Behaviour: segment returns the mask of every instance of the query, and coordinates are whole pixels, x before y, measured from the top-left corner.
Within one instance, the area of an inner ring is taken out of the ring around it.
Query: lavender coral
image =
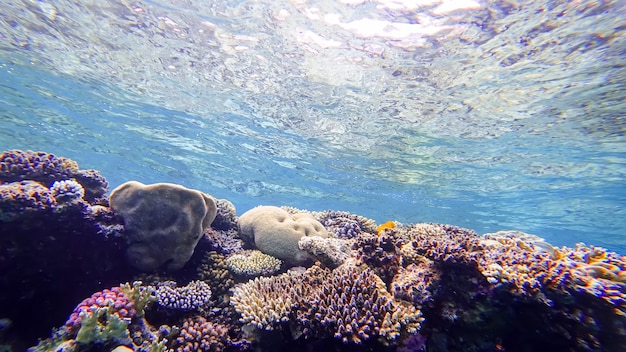
[[[172,281],[167,281],[160,284],[156,289],[157,303],[162,307],[179,310],[203,310],[209,307],[211,298],[212,292],[209,286],[206,282],[196,280],[182,287],[176,287],[176,283]]]
[[[58,203],[62,203],[69,204],[76,203],[82,201],[85,195],[85,191],[81,184],[77,182],[73,179],[67,180],[55,181],[50,188],[51,194],[56,200]]]

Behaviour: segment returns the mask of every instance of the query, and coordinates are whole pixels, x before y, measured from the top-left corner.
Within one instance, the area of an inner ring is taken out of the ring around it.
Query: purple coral
[[[78,304],[70,316],[65,325],[70,333],[76,333],[81,326],[82,314],[94,314],[94,308],[108,308],[111,310],[111,314],[115,314],[121,319],[129,322],[136,313],[134,302],[122,291],[120,287],[113,287],[110,289],[105,289],[92,295]]]
[[[0,181],[5,182],[13,182],[25,180],[31,180],[43,183],[47,188],[56,180],[71,178],[78,170],[78,165],[73,161],[69,159],[42,152],[25,151],[17,150],[10,150],[0,154]]]
[[[244,243],[238,235],[236,230],[216,230],[210,227],[205,230],[202,241],[207,242],[209,249],[214,250],[222,254],[232,254],[242,252]]]
[[[289,273],[269,278],[258,278],[235,288],[231,302],[242,316],[242,321],[252,323],[260,329],[272,329],[288,321],[300,326],[305,337],[310,338],[320,338],[333,337],[347,343],[360,344],[378,336],[389,342],[393,342],[403,331],[414,332],[420,328],[421,314],[417,308],[396,301],[384,288],[384,284],[371,269],[362,270],[352,267],[341,267],[331,271],[314,267],[301,274]]]
[[[85,191],[81,184],[72,179],[68,180],[55,181],[50,188],[51,193],[57,201],[59,203],[74,203],[82,201],[85,194]]]
[[[212,293],[208,284],[202,281],[197,280],[191,282],[185,286],[180,287],[176,287],[176,283],[172,281],[167,281],[159,285],[156,290],[157,294],[157,301],[160,306],[170,309],[185,310],[201,310],[209,306]]]
[[[180,332],[171,345],[171,350],[179,352],[206,351],[223,351],[229,348],[235,348],[239,350],[245,350],[248,345],[247,341],[243,340],[238,340],[232,339],[229,335],[229,326],[209,321],[201,316],[193,316],[185,319],[179,328]]]
[[[373,269],[383,280],[388,286],[393,278],[398,272],[401,266],[401,257],[400,248],[402,244],[402,240],[395,237],[395,229],[379,236],[370,234],[363,234],[357,238],[355,246],[357,249],[359,263],[363,263]]]
[[[13,220],[22,216],[24,212],[46,210],[56,206],[56,201],[49,189],[34,181],[22,181],[18,182],[13,182],[4,184],[0,184],[0,220],[5,221]]]

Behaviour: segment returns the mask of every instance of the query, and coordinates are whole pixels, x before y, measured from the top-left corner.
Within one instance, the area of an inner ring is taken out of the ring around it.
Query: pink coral
[[[136,313],[134,302],[122,291],[120,287],[113,287],[110,289],[105,289],[99,292],[97,292],[77,305],[67,321],[65,325],[71,333],[77,332],[81,324],[81,313],[93,314],[92,308],[110,308],[112,313],[116,315],[123,320],[129,321]]]

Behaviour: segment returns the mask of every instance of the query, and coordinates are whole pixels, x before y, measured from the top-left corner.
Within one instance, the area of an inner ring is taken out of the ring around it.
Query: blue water
[[[213,44],[190,39],[195,31],[181,37],[179,31],[151,36],[154,27],[132,27],[114,51],[104,51],[103,36],[85,37],[88,49],[77,46],[73,35],[61,31],[64,18],[74,7],[59,8],[58,17],[44,6],[30,12],[48,17],[39,28],[19,20],[5,28],[29,27],[28,39],[19,39],[15,33],[1,32],[5,42],[0,48],[0,148],[45,151],[76,160],[82,169],[98,169],[114,187],[128,180],[177,183],[232,201],[240,214],[257,204],[286,205],[309,210],[344,210],[380,221],[395,220],[406,223],[436,222],[453,224],[486,233],[510,228],[535,234],[558,246],[586,242],[626,254],[626,144],[623,118],[626,96],[623,52],[624,27],[618,23],[623,7],[611,2],[603,12],[581,13],[580,21],[604,16],[612,32],[602,40],[585,39],[573,24],[561,25],[574,34],[549,53],[526,52],[528,62],[515,66],[509,60],[496,71],[478,74],[493,67],[484,56],[471,58],[476,48],[500,55],[500,45],[493,49],[495,39],[518,49],[521,33],[543,35],[523,29],[521,22],[511,20],[521,32],[495,36],[485,21],[474,46],[430,46],[406,49],[384,40],[377,41],[389,54],[383,61],[374,49],[350,49],[309,45],[293,63],[306,62],[306,75],[286,63],[294,49],[272,37],[289,38],[284,27],[258,29],[275,21],[259,17],[247,27],[215,9],[196,15],[182,4],[165,7],[155,2],[144,6],[142,12],[166,13],[178,23],[185,21],[192,30],[194,16],[244,37],[261,30],[260,42],[243,37],[242,43],[255,48],[261,75],[247,69],[248,62],[241,58],[241,68],[222,69],[239,49],[221,47],[212,59],[219,61],[202,74],[213,75],[204,84],[192,81],[201,76],[187,73],[181,62],[196,56],[191,52]],[[307,53],[345,50],[367,54],[368,63],[345,77],[331,68],[334,61]],[[96,18],[104,23],[120,10],[82,9],[85,23]],[[142,46],[153,46],[163,71],[155,73],[149,53],[135,54]],[[347,6],[343,11],[381,16],[381,10],[365,5]],[[165,62],[161,50],[169,45],[191,51]],[[118,76],[106,74],[113,66],[137,68]],[[463,88],[458,81],[473,74],[475,86]],[[547,67],[549,58],[568,63],[561,68]],[[233,37],[217,34],[211,40],[225,43]],[[498,16],[518,16],[521,11],[501,12]],[[320,9],[341,7],[320,1]],[[322,33],[329,38],[342,39],[343,34]],[[231,11],[243,11],[239,5],[225,5]],[[406,13],[387,12],[387,16],[406,17]],[[272,2],[256,4],[264,9],[274,6]],[[112,56],[124,52],[129,62]],[[133,36],[152,39],[132,42]],[[56,58],[60,49],[68,60]],[[82,64],[69,64],[75,56]],[[378,75],[380,84],[367,75]],[[43,40],[62,46],[59,50]],[[588,47],[579,47],[583,38]]]

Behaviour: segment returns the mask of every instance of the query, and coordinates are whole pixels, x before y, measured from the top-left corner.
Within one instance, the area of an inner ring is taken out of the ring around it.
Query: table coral
[[[414,332],[419,330],[421,320],[421,314],[417,308],[397,302],[386,290],[383,281],[369,269],[362,271],[347,267],[341,267],[328,274],[320,286],[319,290],[312,291],[308,297],[300,299],[294,307],[298,323],[305,326],[304,334],[317,337],[328,334],[345,343],[361,343],[375,337],[381,337],[388,343],[393,342],[403,331]]]
[[[285,322],[289,321],[289,315],[292,306],[302,293],[303,289],[309,289],[312,287],[302,287],[302,281],[308,278],[302,273],[291,271],[274,277],[258,277],[235,287],[230,302],[241,316],[240,321],[245,324],[251,324],[260,329],[271,330],[279,326],[279,322]]]

